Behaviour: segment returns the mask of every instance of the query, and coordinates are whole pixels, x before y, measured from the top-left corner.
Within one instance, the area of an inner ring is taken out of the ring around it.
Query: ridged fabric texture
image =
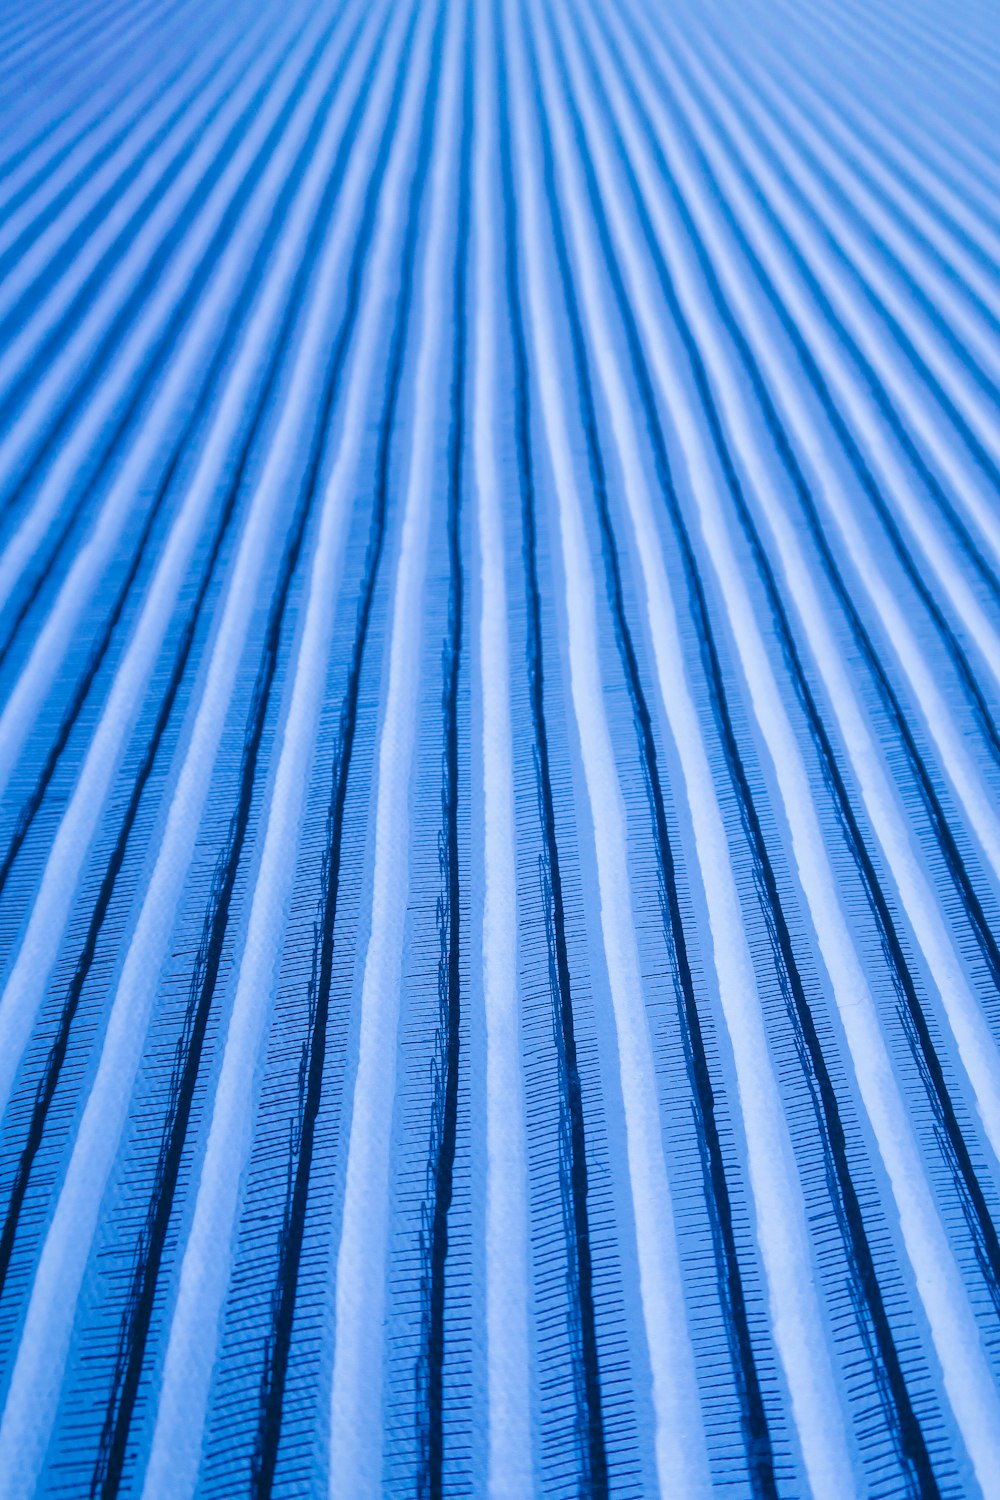
[[[118,0],[7,0],[0,26],[0,1489],[6,1500],[34,1497],[646,1497],[1000,1497],[1000,325],[1000,20],[985,0]]]

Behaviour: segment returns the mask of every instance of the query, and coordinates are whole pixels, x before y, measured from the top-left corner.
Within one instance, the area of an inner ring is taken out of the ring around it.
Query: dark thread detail
[[[599,520],[607,594],[613,617],[616,641],[628,691],[651,811],[667,946],[674,959],[678,1007],[687,1074],[691,1090],[725,1334],[739,1400],[741,1434],[754,1496],[777,1497],[773,1450],[750,1328],[712,1083],[685,934],[652,723],[625,605],[619,554],[612,521],[587,352],[558,201],[549,132],[541,109],[538,128],[543,152],[544,178],[562,286],[565,295],[591,480]],[[610,250],[592,164],[583,144],[579,114],[568,83],[561,54],[557,51],[566,99],[582,149],[581,156],[606,255]],[[536,96],[542,98],[533,45],[530,50]],[[618,291],[617,267],[611,277]]]
[[[462,1011],[459,840],[459,690],[462,656],[465,591],[461,547],[466,376],[466,303],[469,230],[473,23],[471,10],[467,23],[453,307],[454,324],[447,518],[449,573],[448,628],[444,649],[442,831],[438,839],[442,889],[438,904],[440,952],[438,971],[439,1011],[428,1176],[430,1207],[425,1209],[421,1238],[422,1344],[417,1373],[417,1409],[420,1438],[419,1494],[432,1500],[440,1500],[444,1492],[444,1398],[446,1275],[458,1129],[458,1100]]]
[[[285,316],[272,350],[271,361],[221,507],[207,560],[181,636],[154,726],[135,777],[112,854],[105,869],[83,947],[61,1011],[56,1035],[45,1063],[0,1234],[0,1296],[6,1282],[21,1210],[69,1045],[71,1031],[144,794],[172,714],[194,644],[201,615],[235,511],[254,444],[264,420],[281,361],[293,329],[306,280],[305,269],[295,278]],[[291,171],[286,188],[276,205],[248,277],[251,283],[260,280],[309,153],[310,137]],[[302,267],[312,265],[308,245]],[[114,629],[114,610],[108,624]]]
[[[318,926],[318,965],[314,949],[314,981],[310,991],[309,1025],[300,1068],[300,1115],[288,1171],[289,1192],[278,1249],[275,1282],[271,1299],[271,1323],[265,1346],[251,1478],[253,1500],[269,1500],[273,1487],[283,1421],[285,1396],[319,1112],[322,1100],[345,808],[357,719],[362,667],[384,543],[389,487],[389,462],[410,310],[420,204],[430,153],[434,87],[428,84],[415,172],[411,183],[401,277],[384,403],[379,430],[373,510],[348,677],[340,715],[338,740],[333,763]],[[438,74],[444,21],[442,12],[437,19],[430,78]],[[393,123],[398,113],[406,66],[400,70],[392,105]],[[386,130],[376,177],[381,177],[391,132]],[[415,10],[402,56],[406,57],[416,18]]]
[[[538,575],[534,478],[531,446],[528,360],[517,268],[517,230],[507,100],[506,43],[498,47],[501,176],[504,207],[505,275],[515,370],[515,433],[522,522],[522,555],[525,574],[529,692],[543,849],[539,860],[550,959],[550,978],[560,1089],[560,1159],[569,1268],[572,1343],[574,1347],[574,1377],[581,1470],[578,1487],[589,1500],[603,1500],[608,1494],[608,1469],[597,1340],[589,1218],[585,1120],[578,1058],[545,709],[540,585]]]
[[[284,615],[317,490],[323,439],[344,363],[358,300],[349,301],[334,343],[327,375],[327,396],[318,420],[314,455],[290,527],[272,600],[245,730],[237,797],[226,841],[217,864],[189,994],[186,1017],[177,1047],[155,1178],[145,1225],[136,1246],[131,1287],[120,1330],[118,1350],[91,1493],[112,1500],[120,1491],[133,1412],[138,1392],[159,1278],[228,923],[231,901],[250,818],[259,752],[279,656]],[[377,47],[352,111],[296,277],[296,286],[258,411],[263,416],[301,301],[301,297],[339,190],[379,52]],[[352,286],[358,282],[373,215],[368,212],[354,252]],[[376,197],[379,175],[374,174],[365,207]]]

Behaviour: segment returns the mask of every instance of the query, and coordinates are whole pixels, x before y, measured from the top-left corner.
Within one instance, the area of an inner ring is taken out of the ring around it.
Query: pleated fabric
[[[983,0],[310,0],[6,0],[0,25],[0,1487],[3,1498],[497,1497],[997,1498],[1000,1477],[1000,12]]]

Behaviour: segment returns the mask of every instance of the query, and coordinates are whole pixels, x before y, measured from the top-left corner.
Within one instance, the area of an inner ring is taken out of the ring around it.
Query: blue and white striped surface
[[[261,0],[7,0],[0,36],[0,1497],[18,1497],[696,1497],[1000,1497],[1000,14],[988,0]]]

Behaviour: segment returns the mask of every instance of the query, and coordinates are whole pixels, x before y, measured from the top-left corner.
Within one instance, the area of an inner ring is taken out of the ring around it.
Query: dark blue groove
[[[470,232],[470,167],[472,136],[472,97],[473,13],[470,8],[467,24],[462,120],[462,143],[457,202],[457,233],[452,306],[454,322],[448,476],[447,531],[449,570],[448,627],[444,651],[444,745],[442,798],[443,828],[439,839],[443,887],[439,901],[440,954],[439,961],[439,1035],[429,1172],[433,1186],[429,1234],[422,1231],[422,1345],[418,1365],[417,1386],[420,1393],[420,1470],[417,1492],[430,1500],[442,1500],[444,1493],[444,1376],[446,1352],[446,1308],[449,1214],[453,1198],[458,1129],[460,1031],[462,1020],[459,837],[459,691],[462,657],[465,596],[461,542],[466,399],[467,267]]]
[[[841,1109],[802,979],[766,840],[734,729],[702,578],[672,478],[654,393],[634,317],[614,254],[592,167],[584,147],[580,152],[591,189],[591,204],[625,330],[662,489],[678,541],[712,696],[714,714],[755,867],[756,883],[786,994],[827,1164],[827,1180],[863,1314],[871,1330],[877,1384],[910,1494],[936,1497],[938,1491],[920,1425],[917,1421],[888,1317],[851,1169]],[[684,343],[728,487],[742,518],[749,514],[699,352],[682,311],[648,217],[648,212],[588,48],[587,54],[638,214],[642,231],[672,315]],[[785,644],[795,651],[781,601],[768,591]],[[795,654],[796,686],[812,709],[811,718],[818,724],[818,714]],[[651,140],[651,127],[631,86],[628,93]],[[667,182],[666,164],[659,155],[658,164]]]
[[[185,622],[164,695],[132,786],[115,845],[102,878],[98,896],[38,1086],[0,1233],[0,1297],[5,1287],[22,1208],[69,1047],[73,1026],[148,780],[151,775],[186,671],[201,616],[239,499],[250,457],[265,419],[284,354],[300,311],[324,215],[320,212],[293,284],[286,311],[272,349],[271,360],[218,515],[205,567]],[[243,318],[259,287],[325,119],[321,108],[277,201],[207,378],[204,394],[206,404],[212,387],[225,366]],[[53,765],[62,751],[100,665],[95,658],[106,650],[124,607],[127,579],[106,621],[98,646],[79,685],[45,766]],[[183,434],[154,503],[158,505],[167,493],[186,445]],[[130,572],[134,578],[148,537],[148,528],[141,539]],[[329,89],[326,106],[332,103],[341,68]],[[352,46],[363,21],[359,20],[350,39]],[[354,138],[349,129],[342,152]],[[193,412],[190,421],[192,432],[197,418]]]
[[[537,552],[536,509],[528,359],[517,262],[518,223],[511,157],[506,49],[505,41],[498,46],[498,87],[501,128],[500,158],[504,221],[505,284],[515,370],[515,432],[527,614],[529,692],[543,848],[542,865],[546,920],[555,954],[550,977],[558,1057],[561,1129],[564,1147],[559,1164],[568,1201],[564,1208],[571,1287],[570,1340],[578,1345],[574,1365],[581,1470],[578,1481],[580,1493],[590,1500],[603,1500],[609,1493],[608,1466],[597,1342],[591,1238],[587,1198],[589,1189],[585,1119],[576,1039],[572,989],[545,706],[545,674]]]
[[[1000,1308],[1000,1242],[943,1070],[891,910],[866,843],[827,730],[807,680],[776,580],[755,528],[724,435],[701,357],[682,311],[660,251],[652,236],[644,203],[639,210],[663,291],[685,344],[734,505],[767,590],[773,621],[848,847],[878,929],[887,963],[905,1016],[909,1036],[941,1134],[943,1148],[951,1170],[954,1186],[965,1208],[980,1268],[995,1307]],[[667,182],[671,181],[640,103],[635,101]]]
[[[195,402],[181,429],[158,484],[123,579],[59,725],[58,733],[42,764],[34,786],[21,807],[12,836],[0,864],[0,892],[2,896],[13,865],[41,807],[60,760],[116,632],[157,521],[185,459],[193,449],[227,367],[247,312],[255,299],[291,203],[316,144],[364,19],[356,20],[326,94],[314,116],[306,138],[276,200],[250,266],[216,344]]]
[[[838,406],[801,331],[781,299],[773,294],[773,284],[761,265],[759,274],[769,301],[793,343],[808,380],[836,432],[854,472],[883,525],[897,559],[926,610],[955,668],[992,757],[1000,767],[1000,734],[965,651],[916,564],[883,493],[855,437]],[[808,264],[764,194],[742,165],[740,169],[749,191],[774,228],[840,342],[853,357],[873,398],[934,499],[941,504],[942,489],[892,407],[874,371],[839,319]],[[954,533],[982,578],[1000,603],[1000,584],[964,526]],[[718,194],[719,207],[751,262],[760,265],[725,196]],[[711,172],[698,143],[691,140],[707,175]],[[955,518],[954,506],[947,502],[940,507],[948,520]],[[710,102],[704,101],[705,112],[716,118]]]
[[[689,239],[709,287],[713,305],[737,349],[744,368],[750,380],[783,465],[791,481],[827,577],[847,617],[854,644],[867,665],[887,713],[898,734],[928,814],[931,828],[971,929],[993,981],[1000,995],[1000,947],[987,919],[926,762],[920,752],[904,708],[839,569],[807,481],[746,338],[725,297],[711,261],[691,219],[687,205],[671,179],[655,144],[659,166],[669,184],[671,197],[688,231]],[[778,290],[748,245],[741,243],[774,306]]]
[[[177,1049],[154,1184],[143,1229],[135,1250],[131,1288],[119,1334],[118,1350],[91,1493],[108,1500],[120,1493],[134,1408],[137,1398],[158,1284],[231,910],[233,893],[249,825],[261,745],[279,658],[286,610],[318,487],[318,473],[311,470],[291,521],[272,598],[244,736],[236,800],[225,845],[219,857],[190,988],[187,1012]],[[300,264],[301,294],[314,264],[340,188],[364,109],[378,54],[376,46],[311,229],[306,255]],[[356,311],[356,303],[349,300],[335,340],[327,377],[331,406],[339,385]],[[362,265],[370,231],[370,214],[364,219],[354,252],[353,267]],[[290,337],[299,301],[290,304],[287,331]],[[264,413],[273,385],[266,392],[260,408]],[[276,377],[279,363],[276,358],[269,373]]]
[[[371,522],[345,690],[341,704],[327,816],[327,833],[307,1016],[307,1028],[300,1067],[299,1115],[289,1165],[289,1189],[280,1237],[264,1355],[251,1474],[251,1493],[255,1500],[270,1500],[282,1434],[289,1362],[308,1211],[308,1203],[327,1051],[335,934],[347,791],[357,727],[361,678],[384,545],[389,497],[389,467],[410,317],[421,203],[430,159],[435,108],[435,84],[439,77],[446,12],[443,5],[436,22],[427,92],[421,120],[416,164],[409,191],[407,218],[383,406],[379,422]],[[392,105],[394,123],[404,88],[405,67],[398,77]],[[373,187],[381,173],[391,137],[385,134]]]
[[[5,663],[27,616],[49,578],[86,505],[114,461],[120,446],[139,423],[144,401],[173,352],[185,325],[196,308],[201,294],[289,120],[302,87],[316,65],[334,24],[333,20],[306,64],[306,72],[290,95],[224,213],[146,361],[132,385],[94,464],[71,505],[40,569],[35,574],[0,643],[0,668]],[[117,326],[136,312],[164,267],[163,262],[176,246],[188,221],[176,222],[150,261],[150,274],[143,273],[127,303],[101,342],[97,355],[111,357],[125,328]],[[76,408],[84,404],[93,386],[101,379],[100,357],[91,360],[85,379],[78,384],[56,421],[60,428]],[[218,157],[199,185],[189,211],[194,212],[223,168],[225,162]],[[224,155],[234,149],[261,96],[256,96],[234,126],[223,148]],[[36,454],[38,463],[47,451],[48,437]]]
[[[652,721],[625,606],[619,553],[610,512],[607,482],[585,340],[557,194],[547,116],[540,107],[538,117],[545,186],[562,285],[569,317],[574,364],[593,493],[598,513],[607,594],[613,617],[616,642],[629,696],[651,812],[668,950],[674,955],[685,1060],[698,1129],[705,1192],[728,1351],[740,1404],[740,1428],[754,1497],[776,1497],[777,1491],[772,1444],[750,1329],[714,1093],[684,927]],[[590,157],[581,152],[605,256],[611,252]],[[563,59],[557,48],[564,84],[564,94],[578,140],[583,141],[579,116],[565,77]],[[530,52],[536,96],[542,97],[533,44]],[[624,295],[616,265],[610,272],[616,294]],[[640,358],[630,317],[630,348],[634,359]]]
[[[192,222],[226,168],[301,33],[302,26],[285,44],[226,135],[180,212],[130,288],[129,295],[106,328],[69,393],[59,406],[35,450],[3,497],[3,515],[19,502],[33,485],[67,427],[97,387],[108,365],[184,238]],[[138,413],[193,310],[261,171],[289,118],[333,24],[332,20],[313,50],[297,89],[292,89],[255,160],[241,178],[192,274],[130,388],[122,410],[88,478],[92,486],[105,471],[121,440],[132,431]],[[2,655],[9,649],[9,630]]]

